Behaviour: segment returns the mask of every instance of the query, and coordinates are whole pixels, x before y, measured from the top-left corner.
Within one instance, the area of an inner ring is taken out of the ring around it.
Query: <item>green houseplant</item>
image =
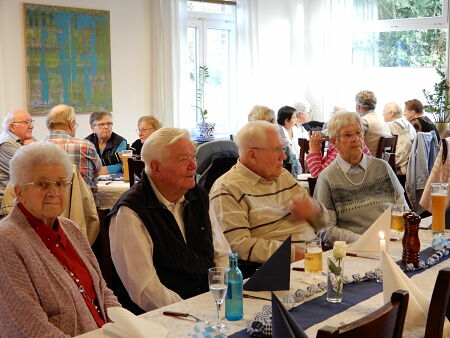
[[[209,77],[209,72],[208,68],[205,64],[204,66],[199,66],[198,73],[198,86],[196,92],[196,105],[195,107],[200,117],[201,121],[197,123],[197,127],[199,131],[199,135],[196,140],[200,142],[205,142],[210,141],[214,139],[214,135],[215,123],[210,123],[206,121],[208,113],[207,109],[205,107],[205,86]]]
[[[450,119],[450,113],[449,90],[449,82],[444,71],[437,68],[436,70],[440,77],[440,81],[434,84],[434,92],[430,92],[424,89],[423,90],[424,95],[428,104],[423,107],[425,111],[432,114],[437,128],[440,132],[449,127]]]

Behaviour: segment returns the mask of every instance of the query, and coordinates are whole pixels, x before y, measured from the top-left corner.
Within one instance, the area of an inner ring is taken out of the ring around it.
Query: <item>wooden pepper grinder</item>
[[[404,232],[402,240],[402,248],[403,246],[402,255],[402,262],[406,264],[407,250],[407,244],[406,246],[408,234],[407,217],[413,214],[411,211],[409,211],[403,214],[404,224]]]
[[[404,263],[408,264],[411,263],[417,266],[419,262],[420,242],[418,235],[419,226],[421,219],[415,212],[411,214],[406,216],[406,225],[405,230],[407,227],[407,233],[405,242],[406,256]]]

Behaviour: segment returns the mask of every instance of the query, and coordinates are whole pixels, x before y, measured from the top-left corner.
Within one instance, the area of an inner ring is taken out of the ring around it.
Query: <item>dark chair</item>
[[[443,331],[445,316],[450,321],[450,268],[445,268],[439,271],[435,286],[433,292],[431,300],[427,319],[425,335],[424,338],[441,338],[443,335]]]
[[[196,152],[197,166],[198,183],[204,187],[208,193],[216,179],[228,171],[236,163],[239,156],[236,144],[230,140],[217,140],[205,143],[199,146]]]
[[[145,163],[142,160],[131,158],[132,157],[128,158],[129,176],[129,180],[130,188],[134,185],[135,181],[135,174],[140,180],[142,172],[145,167]]]
[[[360,337],[369,338],[387,337],[401,338],[402,336],[409,298],[409,292],[402,290],[398,290],[392,294],[391,301],[372,313],[358,320],[342,326],[338,328],[327,326],[321,329],[317,333],[317,338],[341,337],[352,338]]]
[[[305,159],[310,150],[309,147],[309,140],[303,138],[299,138],[298,140],[299,148],[300,146],[299,160],[302,170],[303,174],[308,172],[308,170]],[[324,156],[325,142],[322,142],[321,153],[322,158]]]
[[[395,173],[396,171],[396,165],[395,156],[397,140],[398,136],[396,135],[392,135],[394,136],[384,136],[380,137],[377,149],[376,156],[374,157],[378,158],[383,159],[389,163]]]
[[[314,195],[314,192],[317,181],[317,178],[313,177],[309,177],[307,178],[309,189],[309,193],[311,197]]]

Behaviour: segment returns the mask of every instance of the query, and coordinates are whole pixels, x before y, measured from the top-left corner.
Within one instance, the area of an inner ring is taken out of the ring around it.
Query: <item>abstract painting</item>
[[[45,114],[55,105],[63,103],[73,106],[77,112],[112,111],[111,59],[110,54],[110,16],[109,11],[49,6],[24,3],[27,88],[27,97],[28,109],[31,114]]]

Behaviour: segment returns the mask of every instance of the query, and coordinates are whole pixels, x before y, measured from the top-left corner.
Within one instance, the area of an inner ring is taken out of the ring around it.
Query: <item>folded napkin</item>
[[[276,296],[272,291],[272,337],[299,338],[308,338],[304,331],[294,319],[290,313],[286,310],[280,300]]]
[[[166,337],[168,334],[168,330],[163,326],[159,324],[135,315],[124,308],[118,307],[112,307],[107,309],[108,317],[115,323],[107,323],[102,328],[105,332],[123,338],[131,338]]]
[[[291,250],[291,235],[285,241],[272,255],[253,275],[244,285],[243,289],[247,291],[266,291],[289,290],[290,286],[290,272]]]
[[[362,234],[360,238],[351,244],[347,250],[347,252],[357,255],[361,257],[375,258],[379,258],[380,254],[380,243],[379,232],[383,231],[385,235],[386,247],[388,248],[389,243],[390,239],[391,217],[391,209],[390,207],[385,210],[371,226]]]

